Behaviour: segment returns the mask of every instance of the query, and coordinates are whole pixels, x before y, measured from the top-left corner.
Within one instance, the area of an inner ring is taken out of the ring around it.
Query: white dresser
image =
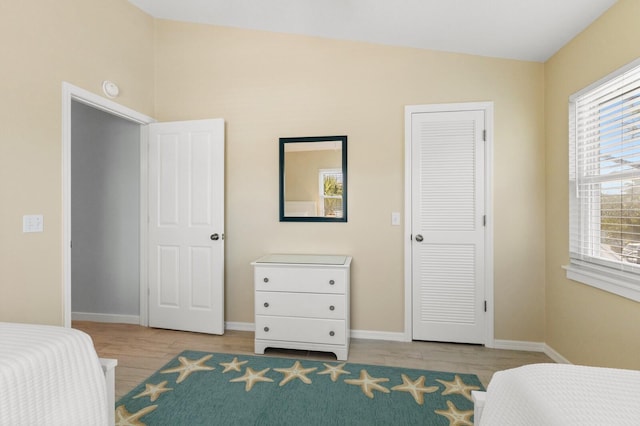
[[[253,261],[254,271],[255,301],[255,353],[262,354],[269,347],[334,352],[338,360],[347,360],[350,336],[349,312],[350,308],[350,272],[351,256],[270,254]]]

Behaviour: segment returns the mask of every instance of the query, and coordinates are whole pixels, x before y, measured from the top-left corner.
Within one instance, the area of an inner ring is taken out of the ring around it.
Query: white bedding
[[[629,425],[640,426],[640,371],[603,368],[561,364],[535,364],[495,373],[487,388],[485,405],[479,422],[481,426],[508,426],[597,425],[613,425],[618,426]]]
[[[114,408],[108,406],[105,377],[90,337],[81,331],[61,327],[7,323],[0,323],[0,425],[108,425],[109,413]]]

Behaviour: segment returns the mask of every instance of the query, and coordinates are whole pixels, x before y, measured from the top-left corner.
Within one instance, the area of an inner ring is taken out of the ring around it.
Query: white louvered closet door
[[[485,237],[484,218],[484,192],[485,170],[483,133],[485,128],[484,111],[454,111],[412,114],[412,276],[413,298],[413,340],[419,340],[470,343],[484,343],[484,241]]]

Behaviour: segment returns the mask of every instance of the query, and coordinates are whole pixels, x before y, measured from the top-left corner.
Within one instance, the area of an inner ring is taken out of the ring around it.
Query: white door
[[[468,343],[484,343],[485,300],[484,295],[485,258],[484,249],[485,149],[483,139],[485,128],[484,110],[463,111],[455,111],[416,113],[411,115],[411,180],[411,209],[412,313],[412,334],[414,340],[442,341]]]
[[[219,119],[149,124],[149,326],[154,327],[218,334],[224,332],[224,166],[224,121]]]

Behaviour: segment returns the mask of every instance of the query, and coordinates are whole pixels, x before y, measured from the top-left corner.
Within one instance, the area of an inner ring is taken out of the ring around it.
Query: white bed
[[[77,330],[61,327],[0,322],[0,425],[108,425],[114,423],[113,388],[113,370],[116,360],[99,360],[90,337],[85,333]]]
[[[618,426],[629,425],[640,426],[640,371],[581,366],[562,364],[534,364],[495,373],[488,386],[486,392],[473,392],[475,403],[475,424],[482,426],[508,426],[599,425],[613,425]]]

